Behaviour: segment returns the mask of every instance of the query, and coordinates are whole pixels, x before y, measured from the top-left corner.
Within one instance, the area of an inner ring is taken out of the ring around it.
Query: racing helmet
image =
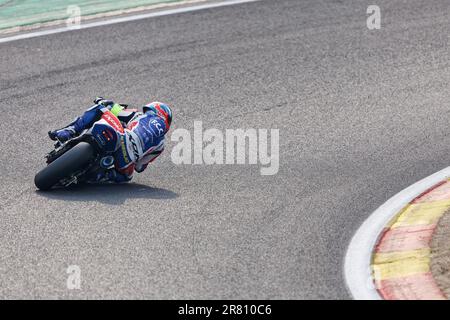
[[[146,113],[151,113],[163,119],[166,125],[167,129],[168,130],[169,130],[172,120],[172,112],[169,106],[163,103],[159,102],[153,102],[148,104],[143,107],[143,112]]]

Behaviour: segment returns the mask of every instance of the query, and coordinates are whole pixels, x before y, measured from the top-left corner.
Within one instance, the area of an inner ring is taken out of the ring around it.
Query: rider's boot
[[[58,140],[61,142],[65,142],[79,135],[84,128],[84,124],[83,117],[78,117],[77,119],[66,127],[64,128],[51,131],[48,132],[50,139],[55,141]]]
[[[79,135],[82,131],[90,126],[94,122],[98,119],[99,110],[103,108],[110,108],[114,103],[113,101],[104,99],[101,97],[97,97],[94,101],[95,105],[85,111],[83,115],[77,118],[70,124],[64,128],[51,131],[47,132],[51,140],[63,142],[67,141]]]

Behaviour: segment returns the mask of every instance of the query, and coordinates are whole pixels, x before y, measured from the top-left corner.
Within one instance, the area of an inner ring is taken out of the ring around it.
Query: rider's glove
[[[98,105],[99,104],[105,106],[111,106],[115,103],[111,100],[109,100],[102,98],[104,97],[97,97],[94,101],[94,103]]]
[[[97,104],[101,103],[99,102],[105,99],[102,97],[96,97],[93,102],[96,104]]]

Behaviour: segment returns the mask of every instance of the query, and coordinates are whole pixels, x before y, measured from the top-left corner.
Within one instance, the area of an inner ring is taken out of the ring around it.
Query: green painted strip
[[[120,10],[161,3],[179,2],[181,0],[128,0],[124,1],[104,0],[0,0],[0,30],[15,27],[47,22],[69,18],[70,13],[67,12],[67,8],[71,5],[76,5],[80,7],[82,16],[97,14],[116,10]]]
[[[120,112],[121,111],[125,108],[123,107],[116,103],[117,104],[114,104],[110,111],[117,117]]]

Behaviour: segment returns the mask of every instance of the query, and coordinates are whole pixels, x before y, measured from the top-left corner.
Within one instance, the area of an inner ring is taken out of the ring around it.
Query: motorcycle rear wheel
[[[41,190],[48,190],[59,183],[62,179],[67,178],[77,171],[88,165],[94,156],[95,152],[93,147],[89,144],[85,142],[80,142],[60,157],[52,162],[45,168],[36,174],[34,181],[37,188]]]

